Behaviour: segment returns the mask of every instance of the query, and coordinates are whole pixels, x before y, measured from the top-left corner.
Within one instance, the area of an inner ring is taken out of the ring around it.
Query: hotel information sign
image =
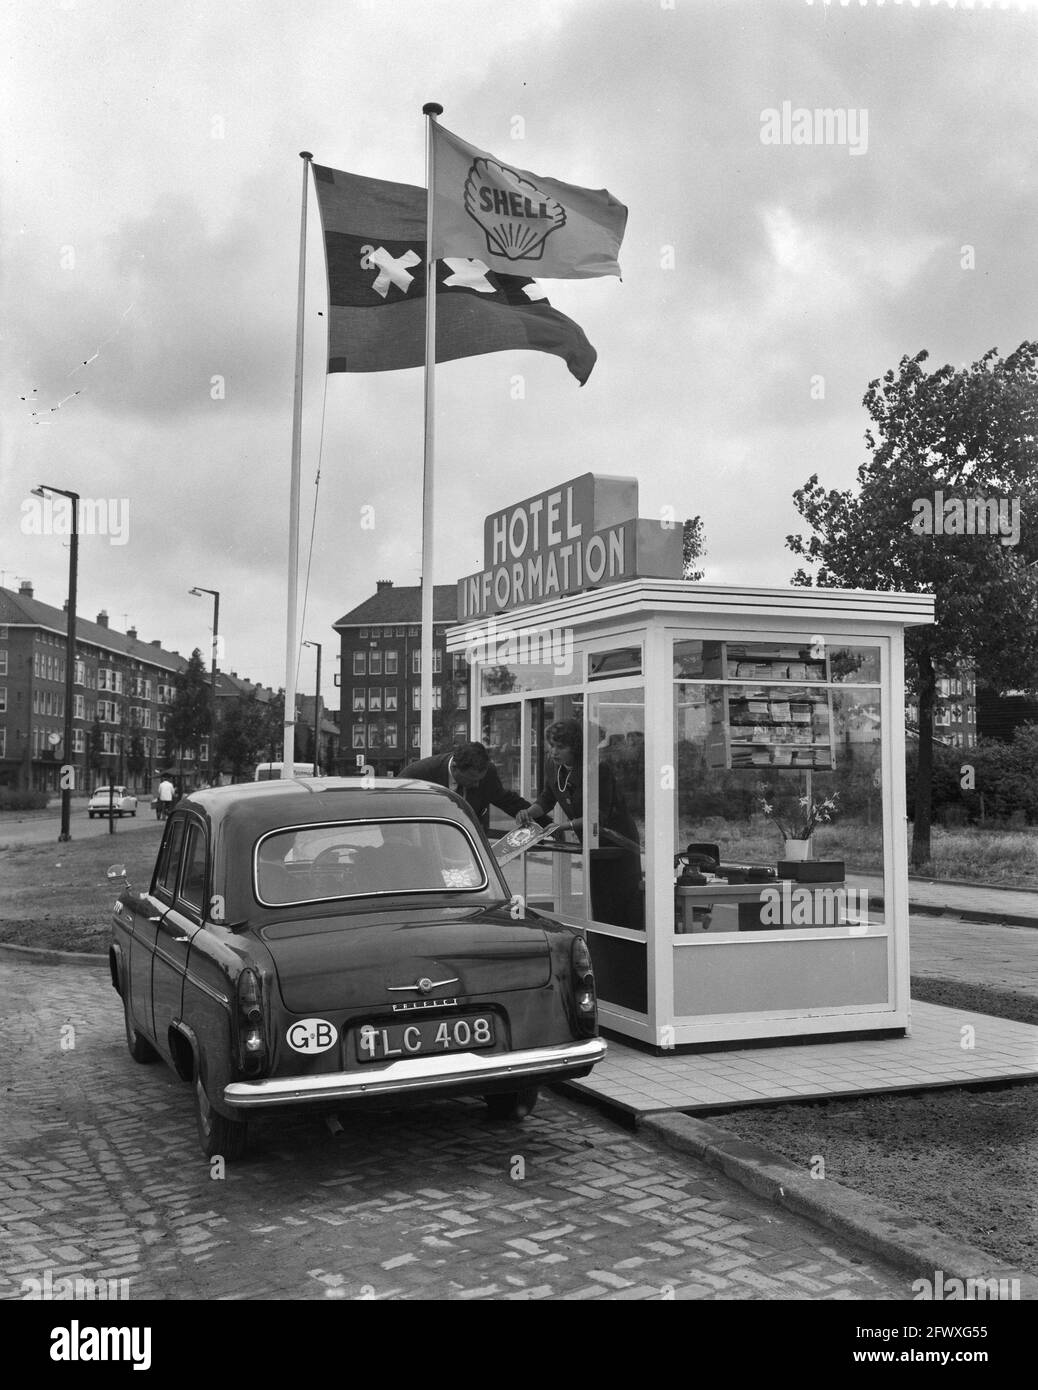
[[[637,519],[638,487],[635,479],[601,477],[588,473],[489,516],[484,527],[484,569],[458,581],[458,617],[460,622],[535,604],[587,589],[638,577],[681,578],[681,525]]]

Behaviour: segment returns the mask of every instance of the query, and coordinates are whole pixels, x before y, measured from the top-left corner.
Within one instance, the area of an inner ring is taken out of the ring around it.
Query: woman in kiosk
[[[599,818],[601,847],[590,850],[591,914],[592,920],[644,931],[644,908],[639,831],[608,763],[599,760]],[[544,823],[554,806],[560,805],[578,836],[582,839],[583,809],[583,739],[580,721],[565,718],[550,725],[545,734],[548,750],[543,785],[534,802],[515,816],[521,827],[536,821]]]

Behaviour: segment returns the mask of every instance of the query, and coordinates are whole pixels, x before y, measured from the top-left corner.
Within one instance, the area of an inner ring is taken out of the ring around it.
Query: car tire
[[[137,814],[136,808],[135,810],[134,810],[130,812],[131,818],[135,818]]]
[[[142,1064],[149,1064],[158,1060],[158,1053],[152,1045],[136,1028],[131,1017],[128,999],[124,995],[123,999],[125,1032],[127,1045],[131,1058],[136,1062]]]
[[[485,1095],[484,1098],[491,1120],[518,1122],[526,1118],[535,1108],[539,1095],[539,1087],[530,1087],[516,1091]]]
[[[203,1154],[209,1159],[220,1156],[226,1160],[233,1160],[241,1157],[245,1149],[248,1128],[247,1123],[228,1119],[212,1108],[200,1076],[196,1074],[194,1086],[198,1135]]]

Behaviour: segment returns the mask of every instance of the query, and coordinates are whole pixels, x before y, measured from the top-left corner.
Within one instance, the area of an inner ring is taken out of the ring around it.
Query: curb
[[[940,917],[949,916],[965,922],[1008,925],[1034,928],[1038,928],[1038,916],[1008,913],[989,910],[958,908],[948,905],[915,903],[909,898],[909,913],[913,914]],[[883,898],[874,898],[870,895],[869,902],[883,908]]]
[[[93,967],[107,966],[108,960],[106,955],[98,953],[84,953],[49,950],[41,947],[24,946],[0,941],[0,958],[7,956],[17,961],[50,965],[67,965]]]
[[[845,1237],[918,1279],[933,1281],[940,1270],[947,1279],[1018,1278],[1021,1300],[1038,1300],[1038,1278],[1021,1270],[1001,1267],[993,1269],[995,1257],[883,1204],[877,1199],[828,1180],[813,1180],[780,1156],[733,1135],[708,1122],[685,1114],[648,1116],[637,1120],[637,1133],[649,1135],[673,1149],[698,1158],[754,1193]]]

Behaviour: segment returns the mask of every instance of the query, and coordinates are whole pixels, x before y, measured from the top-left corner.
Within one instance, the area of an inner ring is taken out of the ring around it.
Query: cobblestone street
[[[0,962],[0,989],[9,1003],[2,1025],[3,1076],[2,1297],[23,1299],[25,1279],[126,1279],[129,1299],[777,1299],[836,1300],[911,1298],[910,1281],[826,1232],[763,1202],[696,1162],[657,1149],[594,1110],[547,1092],[534,1115],[519,1127],[494,1125],[479,1101],[450,1101],[416,1110],[341,1117],[341,1132],[315,1116],[268,1118],[253,1126],[251,1154],[216,1179],[197,1148],[191,1093],[164,1065],[136,1066],[125,1051],[120,1004],[103,970],[16,964]]]

